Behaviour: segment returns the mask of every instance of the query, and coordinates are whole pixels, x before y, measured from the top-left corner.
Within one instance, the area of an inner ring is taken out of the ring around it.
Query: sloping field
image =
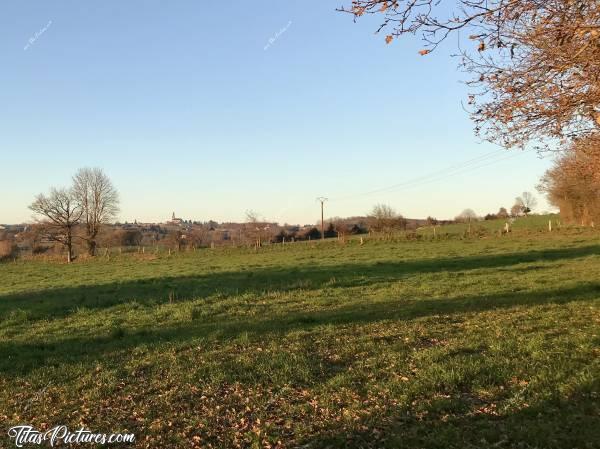
[[[551,234],[537,230],[500,237],[413,241],[387,241],[304,243],[264,248],[259,251],[215,249],[175,255],[128,255],[68,265],[33,261],[0,264],[0,447],[15,447],[6,434],[8,427],[27,423],[39,429],[62,425],[105,433],[132,432],[139,448],[241,447],[504,448],[600,448],[600,301],[600,236],[597,232],[562,229]]]

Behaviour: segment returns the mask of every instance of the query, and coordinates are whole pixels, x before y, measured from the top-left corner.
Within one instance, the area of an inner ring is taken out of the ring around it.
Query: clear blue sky
[[[28,206],[35,195],[53,186],[67,185],[74,170],[84,166],[101,166],[113,180],[122,197],[120,221],[165,221],[174,210],[179,217],[200,220],[242,220],[246,209],[254,209],[270,220],[294,223],[315,222],[319,214],[315,196],[330,196],[326,216],[364,215],[377,201],[389,204],[406,216],[449,218],[468,206],[481,214],[511,206],[515,196],[526,190],[532,191],[550,162],[528,153],[436,182],[365,195],[360,194],[408,181],[495,151],[497,147],[479,142],[460,103],[467,96],[455,60],[449,56],[455,41],[426,58],[417,54],[420,44],[416,38],[385,45],[383,35],[373,35],[377,22],[368,19],[354,24],[351,17],[334,11],[344,0],[225,2],[194,1],[106,0],[101,2],[7,0],[0,3],[0,222],[9,223],[32,220]]]

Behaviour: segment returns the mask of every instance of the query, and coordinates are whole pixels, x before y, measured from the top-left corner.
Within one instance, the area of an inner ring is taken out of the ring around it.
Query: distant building
[[[174,211],[172,214],[172,218],[171,220],[167,222],[167,224],[174,225],[181,225],[184,223],[183,219],[179,218],[176,218]]]

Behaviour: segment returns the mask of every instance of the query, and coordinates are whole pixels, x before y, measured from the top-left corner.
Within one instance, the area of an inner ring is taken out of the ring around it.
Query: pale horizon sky
[[[317,196],[327,196],[326,217],[364,215],[377,203],[386,203],[408,218],[451,218],[467,207],[482,215],[512,206],[515,197],[528,190],[538,197],[538,211],[550,209],[535,188],[551,161],[536,154],[504,150],[475,138],[471,121],[460,105],[466,98],[465,79],[451,55],[457,42],[447,42],[439,51],[425,57],[419,56],[420,41],[408,38],[385,46],[384,35],[374,35],[378,20],[353,21],[350,16],[334,11],[344,0],[229,2],[98,1],[8,1],[0,3],[0,154],[2,162],[0,224],[32,221],[28,207],[36,194],[69,184],[72,173],[82,166],[103,167],[121,194],[120,221],[165,222],[174,210],[178,217],[202,221],[242,221],[246,210],[254,209],[270,222],[314,223],[321,216]]]

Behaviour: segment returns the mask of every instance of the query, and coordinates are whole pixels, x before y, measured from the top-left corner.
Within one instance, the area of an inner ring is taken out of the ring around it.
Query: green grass
[[[510,219],[502,219],[475,221],[471,223],[471,230],[472,234],[482,236],[488,236],[497,235],[505,229],[505,224],[509,221],[511,232],[522,234],[528,234],[544,232],[548,232],[548,222],[552,221],[553,231],[560,231],[563,227],[559,216],[555,214],[547,215],[532,215],[526,218],[522,217],[514,220]],[[469,225],[465,223],[457,223],[439,227],[435,230],[442,236],[454,237],[459,236],[463,236],[468,232]],[[434,230],[430,227],[422,227],[417,233],[426,236],[432,236]],[[570,227],[571,231],[574,228]]]
[[[592,231],[563,229],[551,234],[523,225],[522,229],[503,237],[406,241],[386,241],[306,243],[264,248],[260,251],[220,249],[161,256],[131,254],[69,265],[31,261],[0,264],[0,447],[15,447],[5,438],[8,426],[27,423],[39,428],[63,424],[75,429],[83,426],[102,433],[134,432],[140,448],[240,447],[505,448],[600,448],[599,376],[600,372],[600,235]]]

